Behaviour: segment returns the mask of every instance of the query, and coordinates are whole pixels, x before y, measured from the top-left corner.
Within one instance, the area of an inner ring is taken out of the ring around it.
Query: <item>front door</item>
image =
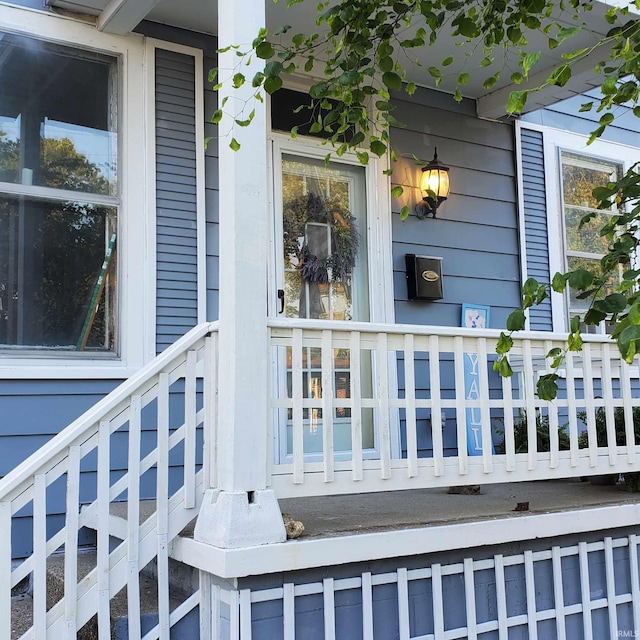
[[[276,280],[279,291],[278,317],[347,321],[368,321],[370,317],[370,294],[367,244],[368,238],[366,177],[365,168],[349,162],[333,161],[326,164],[319,150],[312,145],[289,147],[277,141],[274,145],[274,177]],[[323,433],[322,408],[305,408],[303,415],[304,429],[303,446],[306,459],[319,459],[322,453]],[[322,398],[321,352],[319,348],[306,348],[303,354],[303,398]],[[352,447],[351,411],[349,407],[335,406],[333,417],[335,458],[348,458]],[[335,398],[350,398],[350,351],[335,349],[333,355],[335,374]],[[291,457],[293,449],[292,416],[289,410],[281,412],[277,431],[279,459],[283,463]],[[292,350],[287,349],[276,364],[282,394],[292,397]],[[364,409],[361,416],[362,448],[371,455],[375,453],[375,432],[372,409]],[[372,359],[368,353],[361,360],[362,393],[370,397],[372,378]]]

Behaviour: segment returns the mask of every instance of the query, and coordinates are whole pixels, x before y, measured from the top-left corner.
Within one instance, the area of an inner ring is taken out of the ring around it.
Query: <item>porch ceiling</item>
[[[129,32],[143,19],[213,34],[217,34],[217,4],[215,0],[183,0],[179,4],[173,0],[48,0],[52,6],[97,16],[97,23],[100,30],[121,34]],[[590,46],[608,29],[602,17],[608,6],[627,4],[626,0],[605,0],[596,4],[594,10],[583,15],[585,26],[578,35],[552,51],[548,51],[544,37],[530,37],[531,50],[543,50],[543,56],[536,67],[537,72],[531,79],[531,85],[535,86],[547,77],[551,69],[561,62],[563,52]],[[471,73],[472,78],[464,88],[465,97],[476,99],[479,117],[499,118],[505,115],[504,107],[509,92],[517,87],[511,84],[509,72],[503,71],[503,77],[491,91],[485,90],[482,85],[485,78],[499,68],[516,69],[516,58],[507,56],[482,72]],[[447,68],[447,75],[443,77],[439,90],[451,93],[455,90],[457,75],[463,68],[474,69],[464,58],[461,47],[456,47],[452,39],[444,37],[432,48],[428,47],[419,52],[420,64],[408,69],[408,79],[421,86],[433,87],[433,81],[424,69],[452,55],[458,61]],[[593,70],[596,60],[603,56],[600,51],[594,60],[585,61],[579,68],[574,68],[573,80],[564,88],[551,87],[531,96],[526,106],[526,111],[531,111],[599,86],[598,77]],[[291,33],[313,30],[315,22],[315,3],[310,1],[287,10],[285,2],[276,3],[267,0],[267,25],[270,31],[283,24],[292,24]],[[575,25],[568,16],[558,15],[554,18],[567,25]],[[481,50],[477,55],[484,56]]]

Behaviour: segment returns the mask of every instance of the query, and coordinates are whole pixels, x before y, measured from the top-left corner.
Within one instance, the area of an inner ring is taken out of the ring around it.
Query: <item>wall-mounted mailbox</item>
[[[435,300],[443,298],[442,268],[442,258],[438,257],[421,256],[417,256],[413,254],[405,254],[408,297],[411,300]]]

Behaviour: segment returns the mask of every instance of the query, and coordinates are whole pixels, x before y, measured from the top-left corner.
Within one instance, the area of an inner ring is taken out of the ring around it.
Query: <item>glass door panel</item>
[[[337,162],[326,163],[321,159],[304,157],[290,153],[282,153],[276,161],[276,208],[281,217],[281,234],[277,239],[279,272],[276,276],[284,291],[283,317],[341,321],[369,321],[369,289],[367,259],[367,233],[365,171],[363,167]],[[348,457],[351,449],[351,409],[348,405],[351,394],[350,349],[334,349],[332,354],[334,373],[332,393],[335,399],[333,411],[334,451],[338,457]],[[323,396],[320,348],[304,348],[302,355],[302,398],[321,400]],[[305,456],[317,458],[322,456],[323,434],[323,417],[321,407],[303,409],[303,444]],[[283,349],[277,369],[281,372],[281,393],[291,399],[294,387],[291,348]],[[281,459],[292,455],[293,448],[292,411],[288,410],[281,416],[279,449]],[[361,396],[372,397],[372,356],[370,352],[362,352],[360,374]],[[362,409],[362,449],[371,451],[376,448],[372,409]]]

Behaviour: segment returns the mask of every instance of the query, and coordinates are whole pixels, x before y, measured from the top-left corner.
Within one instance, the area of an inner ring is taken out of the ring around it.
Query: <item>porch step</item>
[[[143,571],[139,577],[141,625],[143,635],[158,623],[157,605],[158,597],[157,569],[155,563],[150,563]],[[198,574],[190,567],[186,567],[174,561],[170,561],[170,605],[171,611],[184,600],[183,594],[193,592],[194,579],[197,585]],[[33,602],[29,592],[12,597],[12,640],[17,640],[32,626]],[[47,608],[50,608],[64,596],[64,554],[56,554],[47,560]],[[128,640],[128,616],[127,589],[125,586],[111,601],[110,609],[111,619],[111,640]],[[78,581],[87,575],[96,565],[96,550],[78,552]],[[95,640],[98,636],[96,615],[77,632],[78,640]]]

